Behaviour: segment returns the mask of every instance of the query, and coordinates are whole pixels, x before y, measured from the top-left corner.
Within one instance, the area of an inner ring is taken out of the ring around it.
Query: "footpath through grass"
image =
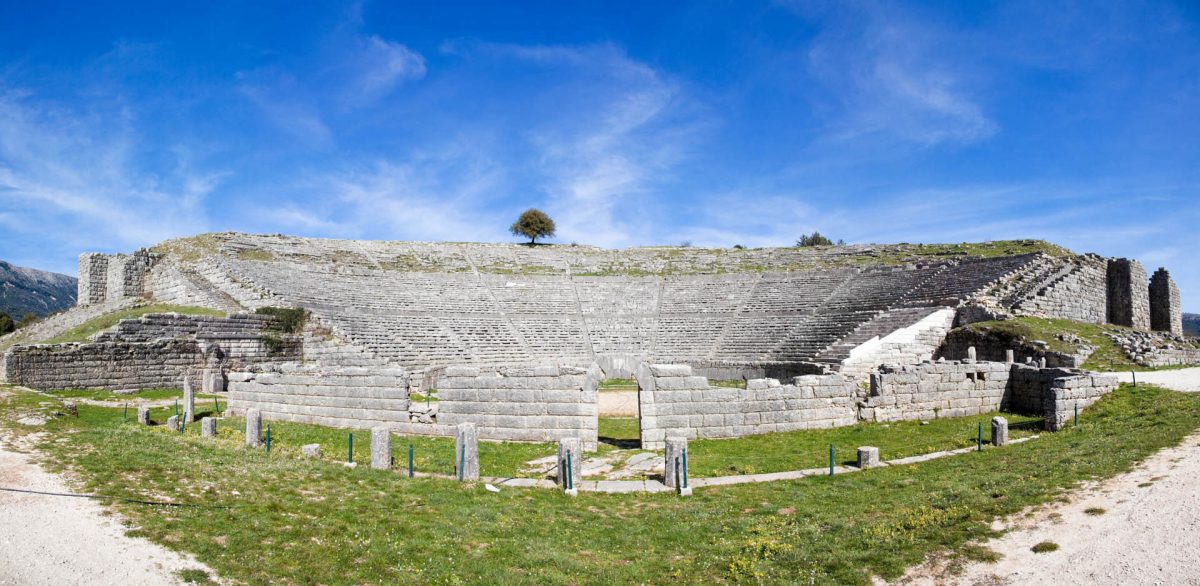
[[[991,520],[1053,499],[1079,482],[1118,474],[1155,451],[1175,444],[1200,426],[1200,397],[1145,386],[1123,387],[1084,412],[1080,426],[1030,442],[917,464],[787,482],[698,489],[695,496],[582,494],[574,499],[551,490],[502,488],[498,494],[446,480],[406,478],[394,471],[379,471],[293,457],[292,445],[308,441],[303,429],[272,423],[281,447],[270,455],[241,447],[238,421],[222,422],[223,440],[215,442],[187,435],[121,422],[121,410],[80,405],[78,418],[55,418],[41,427],[22,427],[15,419],[47,408],[45,396],[11,390],[0,402],[0,423],[16,432],[45,432],[36,440],[48,466],[72,469],[83,491],[120,497],[169,500],[190,506],[165,507],[112,501],[137,529],[132,533],[194,555],[229,580],[252,584],[439,583],[569,584],[678,583],[866,584],[874,574],[892,579],[930,553],[950,549],[975,558],[987,553],[968,543],[993,536]]]
[[[208,308],[163,304],[150,304],[117,311],[91,319],[63,333],[48,340],[41,342],[46,344],[79,343],[87,342],[92,335],[108,329],[116,325],[120,320],[137,318],[152,313],[177,313],[188,315],[219,317],[226,317],[225,312]]]

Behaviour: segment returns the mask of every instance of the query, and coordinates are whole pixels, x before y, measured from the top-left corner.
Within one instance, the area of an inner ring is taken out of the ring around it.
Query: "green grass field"
[[[225,317],[225,313],[220,311],[206,308],[163,304],[151,304],[118,311],[94,318],[53,338],[40,342],[45,344],[78,343],[87,342],[91,336],[114,326],[122,319],[130,319],[153,313],[168,313],[172,312],[189,315],[220,317]]]
[[[585,493],[573,499],[552,490],[504,488],[493,494],[476,485],[436,479],[408,479],[398,472],[346,468],[337,463],[346,432],[272,422],[276,448],[271,454],[242,447],[237,421],[222,421],[219,441],[152,428],[122,422],[120,409],[80,405],[78,418],[54,418],[44,426],[24,427],[15,419],[45,409],[46,396],[11,390],[0,402],[0,423],[15,433],[45,432],[33,438],[51,469],[71,469],[79,490],[118,497],[180,503],[169,507],[110,501],[136,528],[132,533],[195,556],[230,581],[252,584],[461,584],[766,583],[867,584],[872,576],[894,578],[929,554],[950,550],[975,559],[996,555],[971,543],[993,536],[992,520],[1056,498],[1079,482],[1113,476],[1159,449],[1174,445],[1200,426],[1200,397],[1144,386],[1124,386],[1085,411],[1079,426],[1029,442],[917,464],[783,482],[701,489],[685,500],[670,494],[605,495]],[[551,446],[526,445],[518,457],[510,444],[481,444],[484,474]],[[296,458],[297,445],[314,441],[328,448],[325,460],[313,461]],[[697,457],[719,453],[696,442]],[[361,458],[366,458],[367,433],[362,434]],[[408,442],[396,440],[398,456]]]

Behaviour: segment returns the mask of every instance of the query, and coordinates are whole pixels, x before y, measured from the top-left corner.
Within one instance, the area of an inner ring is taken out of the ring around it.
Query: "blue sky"
[[[813,229],[852,242],[950,242],[1032,237],[1171,269],[1184,291],[1185,309],[1200,310],[1200,5],[1193,3],[1096,3],[655,2],[387,3],[224,2],[119,4],[4,1],[0,14],[0,259],[73,274],[82,251],[128,251],[175,236],[230,230],[354,238],[512,241],[505,228],[530,205],[546,209],[559,223],[559,241],[619,246],[646,244],[786,245]]]

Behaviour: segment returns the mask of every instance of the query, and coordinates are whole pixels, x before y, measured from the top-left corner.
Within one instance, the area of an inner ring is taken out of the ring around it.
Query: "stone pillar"
[[[577,494],[579,485],[582,480],[582,441],[578,438],[563,438],[558,441],[557,464],[557,481],[561,488],[572,496]],[[570,458],[570,475],[568,478],[568,454]]]
[[[392,464],[392,436],[391,429],[387,427],[381,426],[372,428],[371,433],[371,467],[374,469],[389,469]]]
[[[246,435],[245,439],[247,447],[257,448],[262,446],[262,438],[261,434],[262,428],[262,419],[260,410],[256,409],[248,409],[246,412]]]
[[[1044,356],[1039,358],[1038,363],[1038,367],[1044,370],[1047,366],[1047,360]]]
[[[1013,349],[1007,349],[1005,354],[1006,358],[1006,364],[1013,364],[1015,361],[1015,355]]]
[[[1151,278],[1149,286],[1150,320],[1152,330],[1168,332],[1174,335],[1183,335],[1181,299],[1180,292],[1166,268],[1159,268]]]
[[[308,444],[301,447],[302,455],[308,458],[320,459],[321,455],[321,448],[320,444]]]
[[[477,431],[474,423],[460,423],[456,429],[455,454],[454,453],[456,474],[462,481],[473,481],[478,480],[480,475],[479,466]]]
[[[1145,330],[1150,329],[1150,313],[1149,292],[1147,284],[1148,279],[1145,269],[1137,260],[1121,259],[1109,259],[1107,266],[1107,299],[1109,323]]]
[[[139,424],[144,425],[150,425],[150,408],[146,406],[139,406],[137,416]]]
[[[206,368],[202,375],[202,391],[207,394],[220,393],[225,391],[225,379],[222,371],[218,368]]]
[[[181,431],[180,417],[177,415],[173,415],[168,418],[166,426],[172,431]]]
[[[683,495],[691,494],[690,484],[686,487],[682,486],[687,477],[686,467],[687,439],[683,437],[668,437],[665,442],[664,485],[676,489]]]
[[[195,394],[190,372],[184,375],[183,382],[183,415],[184,421],[191,422],[195,421]]]
[[[217,420],[212,417],[205,417],[201,419],[201,437],[215,437],[217,432]]]
[[[865,446],[857,448],[857,466],[861,469],[880,466],[879,452],[879,448],[870,446]]]
[[[976,362],[977,356],[976,349],[973,345],[967,348],[967,357],[966,361],[969,363],[973,363]]]
[[[1008,423],[1005,417],[996,416],[992,418],[991,422],[992,444],[997,447],[1003,446],[1008,443]]]

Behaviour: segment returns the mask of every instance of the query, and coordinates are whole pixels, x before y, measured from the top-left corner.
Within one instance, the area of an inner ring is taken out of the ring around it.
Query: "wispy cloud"
[[[830,139],[841,140],[888,138],[925,145],[945,143],[970,143],[988,138],[999,130],[998,124],[986,115],[969,83],[968,67],[958,62],[965,39],[928,23],[909,20],[897,10],[883,5],[866,4],[833,17],[824,14],[820,20],[825,27],[807,51],[807,65],[814,77],[828,88],[831,98],[842,105],[835,118],[829,121]]]

